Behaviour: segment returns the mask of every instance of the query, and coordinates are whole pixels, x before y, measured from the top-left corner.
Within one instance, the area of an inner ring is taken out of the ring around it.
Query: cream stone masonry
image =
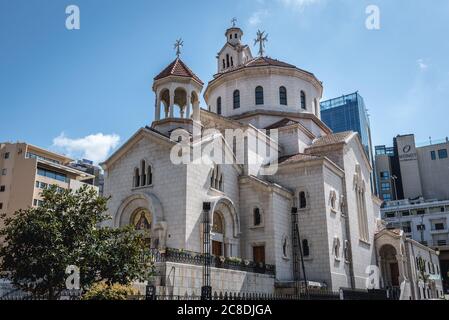
[[[369,265],[376,265],[376,252],[374,244],[375,229],[380,207],[379,200],[371,194],[370,181],[371,167],[357,134],[352,132],[334,134],[320,119],[319,104],[323,90],[322,83],[311,73],[284,62],[266,57],[253,58],[249,46],[242,44],[243,30],[234,26],[226,31],[226,43],[217,56],[217,72],[204,90],[204,97],[208,110],[200,109],[197,97],[202,89],[202,82],[179,57],[156,77],[153,87],[156,94],[156,119],[152,124],[142,128],[102,164],[105,171],[105,196],[112,196],[108,205],[111,216],[110,226],[118,227],[131,224],[137,229],[145,231],[150,247],[164,253],[173,250],[185,250],[199,254],[203,253],[203,202],[210,202],[211,252],[218,260],[234,262],[234,271],[218,268],[212,270],[212,291],[261,292],[271,293],[280,288],[293,291],[295,277],[294,258],[302,247],[307,279],[329,289],[352,288],[365,289]],[[227,129],[240,130],[274,145],[276,151],[263,156],[263,168],[276,164],[279,169],[272,175],[264,174],[249,162],[247,143],[223,143],[235,156],[243,151],[244,163],[226,164],[213,162],[209,165],[192,163],[175,165],[170,161],[170,152],[179,139],[170,135],[178,128],[189,132],[190,147],[198,146],[205,151],[215,139],[225,142]],[[162,292],[173,294],[198,293],[202,283],[201,267],[185,264],[165,262],[158,264],[158,274],[152,283]],[[300,243],[294,242],[292,215],[293,208],[298,209]],[[263,268],[249,270],[242,267],[253,264]],[[170,281],[173,273],[181,276]],[[189,112],[189,106],[193,106],[193,113]],[[198,131],[203,137],[198,141]]]

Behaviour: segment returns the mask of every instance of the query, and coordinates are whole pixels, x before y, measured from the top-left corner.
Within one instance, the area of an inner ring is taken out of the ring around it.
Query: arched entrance
[[[224,218],[222,213],[216,211],[213,215],[212,231],[211,235],[212,245],[212,254],[215,256],[223,256],[225,255],[224,250],[225,228],[225,223]]]
[[[382,271],[382,275],[385,282],[385,287],[400,287],[400,272],[399,263],[397,259],[397,252],[394,246],[386,244],[381,247],[379,252],[380,254]]]

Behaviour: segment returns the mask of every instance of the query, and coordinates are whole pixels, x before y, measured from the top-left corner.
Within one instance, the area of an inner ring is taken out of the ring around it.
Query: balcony
[[[204,266],[206,257],[204,254],[189,251],[167,248],[163,253],[156,249],[150,249],[145,252],[145,257],[149,257],[152,262],[157,263],[171,262],[176,263],[188,264],[200,266]],[[238,258],[218,257],[210,255],[210,266],[221,269],[235,270],[254,273],[263,274],[274,276],[275,274],[275,267],[276,266],[262,263],[256,263],[252,261],[245,260]]]

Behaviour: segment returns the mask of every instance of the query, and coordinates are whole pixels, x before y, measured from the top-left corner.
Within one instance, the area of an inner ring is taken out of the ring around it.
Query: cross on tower
[[[269,41],[268,40],[268,34],[265,34],[265,31],[261,32],[259,29],[257,33],[257,37],[254,41],[254,45],[257,45],[255,44],[259,43],[259,55],[262,56],[264,55],[265,42]]]
[[[179,58],[179,57],[181,53],[181,47],[183,47],[183,43],[184,45],[182,38],[181,38],[177,40],[176,41],[174,45],[175,50],[176,48],[176,54],[178,58]]]
[[[235,27],[236,26],[237,18],[233,17],[235,18],[232,18],[231,23],[232,23],[232,27]]]

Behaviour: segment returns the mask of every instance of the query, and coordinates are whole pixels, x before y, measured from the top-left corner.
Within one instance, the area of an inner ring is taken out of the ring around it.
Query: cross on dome
[[[174,45],[174,49],[176,49],[176,54],[178,58],[179,58],[179,57],[181,53],[181,46],[182,48],[184,44],[182,38],[177,39]]]
[[[269,41],[268,40],[268,34],[265,34],[265,31],[261,31],[259,29],[257,33],[257,37],[254,41],[254,47],[258,42],[259,44],[259,55],[262,56],[264,55],[265,42]]]
[[[233,17],[235,18],[232,18],[231,23],[232,23],[232,27],[235,27],[236,26],[237,18]]]

